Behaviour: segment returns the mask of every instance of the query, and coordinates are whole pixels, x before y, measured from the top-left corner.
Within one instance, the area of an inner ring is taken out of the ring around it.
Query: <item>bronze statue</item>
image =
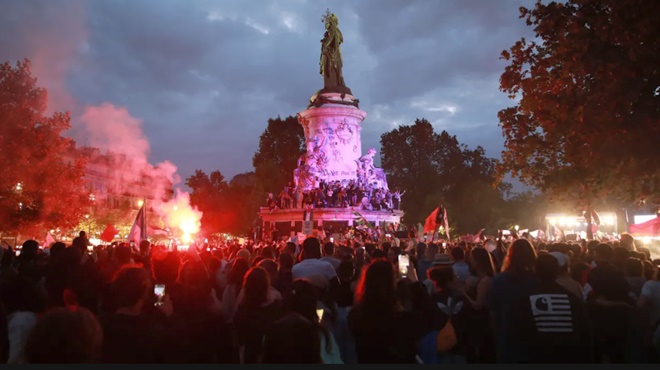
[[[322,20],[325,24],[325,33],[321,43],[322,44],[320,62],[320,73],[324,79],[324,91],[346,93],[350,94],[350,89],[346,88],[342,73],[342,62],[340,46],[343,41],[343,37],[341,32],[338,27],[338,19],[336,15],[330,13],[328,9]]]

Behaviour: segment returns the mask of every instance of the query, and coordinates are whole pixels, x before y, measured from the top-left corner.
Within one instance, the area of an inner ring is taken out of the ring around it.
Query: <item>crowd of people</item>
[[[378,188],[372,185],[361,185],[354,179],[345,184],[340,181],[327,182],[320,180],[317,186],[312,189],[305,189],[297,187],[290,183],[278,194],[269,193],[266,203],[270,210],[280,209],[309,208],[345,208],[352,207],[362,210],[399,210],[402,197],[405,193],[398,190],[393,191],[383,188]]]
[[[15,250],[3,248],[0,263],[1,314],[0,361],[12,364],[33,363],[294,363],[339,364],[406,363],[657,363],[660,353],[660,301],[659,260],[652,259],[648,250],[636,247],[631,236],[624,234],[620,240],[544,243],[523,239],[490,238],[477,243],[428,242],[418,239],[361,243],[354,240],[334,241],[310,236],[300,243],[271,241],[191,246],[187,250],[171,249],[144,240],[137,246],[119,242],[93,248],[82,234],[68,245],[58,241],[42,250],[36,240],[25,240],[17,257]]]

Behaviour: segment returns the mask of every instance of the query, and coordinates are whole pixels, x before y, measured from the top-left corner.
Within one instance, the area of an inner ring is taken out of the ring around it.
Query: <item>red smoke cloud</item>
[[[117,107],[110,103],[104,103],[98,106],[87,106],[80,118],[80,122],[84,124],[88,139],[88,144],[100,150],[102,155],[109,155],[114,159],[113,170],[111,174],[112,182],[115,192],[122,193],[129,191],[134,183],[139,182],[145,177],[151,179],[148,185],[154,200],[150,200],[150,205],[163,219],[167,226],[180,229],[184,234],[194,234],[198,232],[202,213],[190,205],[188,193],[177,190],[173,199],[162,201],[166,196],[170,186],[180,183],[181,179],[176,172],[177,168],[171,161],[165,161],[152,166],[147,159],[150,151],[150,144],[143,132],[141,120],[131,116],[127,109],[122,107]]]
[[[48,1],[38,4],[25,5],[16,15],[21,17],[21,12],[32,15],[37,21],[20,23],[16,30],[17,59],[29,58],[32,73],[37,79],[37,85],[48,90],[48,101],[47,114],[57,111],[72,111],[72,127],[68,134],[80,145],[85,145],[98,148],[101,154],[111,153],[114,163],[110,172],[110,187],[118,194],[130,189],[130,184],[141,179],[144,174],[147,178],[162,179],[166,181],[153,181],[146,186],[155,200],[148,204],[159,214],[170,228],[178,228],[187,233],[198,232],[201,213],[190,206],[188,194],[177,190],[174,199],[163,202],[158,201],[168,192],[170,186],[175,186],[181,182],[176,166],[171,161],[165,161],[153,166],[149,163],[150,146],[148,138],[144,134],[141,120],[132,116],[126,108],[115,106],[111,101],[94,106],[82,104],[67,89],[67,80],[75,73],[76,63],[83,62],[84,54],[88,46],[87,15],[86,2],[82,0],[69,0],[64,8],[57,2]]]

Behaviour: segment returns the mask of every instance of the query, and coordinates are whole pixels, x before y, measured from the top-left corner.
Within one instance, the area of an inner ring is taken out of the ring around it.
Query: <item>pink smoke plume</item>
[[[94,106],[87,106],[74,97],[67,87],[67,81],[79,66],[87,62],[85,55],[89,48],[89,33],[87,27],[87,0],[68,0],[66,8],[56,2],[46,1],[36,6],[27,6],[25,11],[33,13],[38,21],[20,23],[16,30],[16,55],[18,59],[26,58],[30,60],[32,73],[37,79],[37,85],[48,90],[47,114],[58,111],[72,111],[71,128],[67,135],[78,141],[78,146],[85,145],[99,150],[90,153],[92,157],[88,164],[88,175],[93,172],[103,172],[104,184],[113,194],[133,193],[135,197],[147,196],[149,206],[173,229],[182,227],[195,233],[199,230],[200,212],[190,206],[188,193],[177,191],[172,198],[172,187],[181,182],[176,166],[171,161],[164,161],[154,166],[149,163],[150,144],[142,129],[142,121],[132,116],[126,108],[116,106],[109,102]]]
[[[183,233],[182,240],[185,243],[190,242],[190,237],[200,231],[202,212],[190,206],[189,194],[176,188],[176,193],[173,199],[167,202],[159,202],[154,207],[157,213],[161,214],[166,224],[171,227],[176,227]]]
[[[104,103],[98,106],[87,106],[80,118],[86,129],[88,143],[91,147],[99,149],[96,160],[105,160],[105,168],[109,169],[107,175],[111,180],[112,193],[118,194],[135,192],[136,186],[149,192],[149,203],[155,212],[159,214],[168,227],[182,231],[184,236],[198,233],[202,213],[190,205],[189,194],[177,189],[174,197],[170,199],[170,192],[173,186],[181,182],[181,178],[177,173],[177,168],[171,161],[164,161],[154,166],[149,162],[150,144],[143,132],[141,120],[131,116],[127,109],[122,107],[117,107],[109,103]]]

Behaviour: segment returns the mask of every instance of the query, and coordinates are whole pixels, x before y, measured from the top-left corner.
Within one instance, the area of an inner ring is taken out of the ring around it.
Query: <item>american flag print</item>
[[[567,294],[538,294],[529,297],[533,316],[535,320],[536,326],[538,331],[547,333],[552,332],[561,333],[559,332],[569,333],[573,331],[572,315],[570,302]]]

